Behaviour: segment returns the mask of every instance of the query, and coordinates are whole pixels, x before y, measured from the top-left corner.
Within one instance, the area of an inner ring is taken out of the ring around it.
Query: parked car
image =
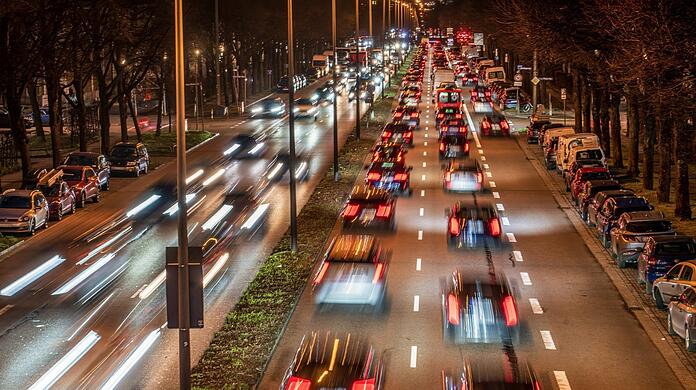
[[[575,201],[584,188],[585,183],[592,180],[611,180],[612,178],[608,169],[603,167],[588,167],[578,169],[569,184],[567,188],[571,195],[571,198]]]
[[[110,177],[111,171],[110,166],[105,156],[101,154],[92,152],[70,152],[63,161],[63,165],[76,166],[88,166],[92,168],[96,174],[98,178],[100,189],[107,191],[110,189]]]
[[[126,142],[120,142],[112,147],[109,158],[111,165],[111,171],[114,173],[124,173],[133,175],[137,177],[142,173],[146,174],[148,172],[150,159],[149,154],[144,144],[140,143]]]
[[[568,171],[564,177],[566,184],[566,190],[570,192],[570,184],[574,178],[576,172],[581,168],[607,168],[601,161],[597,160],[578,160],[569,165]]]
[[[592,197],[585,211],[582,215],[583,220],[591,227],[596,225],[597,215],[604,203],[611,198],[616,198],[635,197],[635,193],[631,190],[621,189],[617,190],[600,191]]]
[[[63,179],[74,191],[77,201],[77,208],[84,208],[87,200],[91,200],[95,203],[99,202],[101,198],[99,182],[95,172],[91,167],[83,166],[62,166],[57,167],[63,171]]]
[[[33,235],[38,228],[42,227],[47,228],[49,217],[49,205],[44,195],[39,190],[19,190],[11,189],[2,193],[0,197],[0,232],[23,233],[27,233]]]
[[[653,282],[652,289],[652,295],[657,307],[661,309],[665,308],[667,304],[671,301],[673,297],[679,297],[684,291],[690,287],[696,287],[696,260],[687,260],[676,264],[663,276],[658,278]]]
[[[585,182],[583,188],[576,196],[575,201],[577,207],[581,214],[585,212],[591,198],[597,193],[601,191],[622,189],[622,187],[616,180],[590,180]]]
[[[49,204],[49,218],[55,220],[62,220],[65,213],[74,214],[76,210],[76,197],[73,189],[63,179],[64,173],[60,168],[46,173],[39,178],[37,189],[41,191],[46,198]]]
[[[667,321],[668,321],[667,327],[669,335],[677,335],[684,339],[687,351],[692,352],[696,351],[696,288],[692,287],[688,287],[681,295],[672,298],[669,304]]]
[[[539,142],[542,126],[552,123],[543,119],[543,121],[535,121],[530,124],[527,128],[527,144],[538,144]]]
[[[656,211],[639,211],[623,213],[619,218],[610,232],[610,245],[611,251],[615,258],[617,264],[620,268],[624,268],[630,263],[636,263],[640,253],[650,236],[667,235],[677,235],[672,226],[671,221],[665,218],[662,212]]]
[[[665,275],[670,268],[681,261],[692,259],[696,259],[696,241],[692,237],[681,235],[675,236],[656,236],[648,238],[638,258],[638,277],[639,283],[644,283],[648,294],[652,292],[653,283],[656,279]]]
[[[610,237],[610,232],[618,218],[625,212],[638,211],[650,211],[654,209],[645,198],[634,196],[610,198],[604,202],[602,206],[596,214],[595,221],[597,234],[599,239],[605,247],[609,247]]]

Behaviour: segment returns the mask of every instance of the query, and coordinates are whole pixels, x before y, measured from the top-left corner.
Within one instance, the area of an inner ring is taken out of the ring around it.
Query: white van
[[[557,128],[552,128],[547,130],[544,135],[543,147],[545,151],[552,149],[555,154],[557,142],[559,137],[565,135],[571,135],[576,133],[573,127],[559,127]]]
[[[592,133],[577,133],[575,134],[570,134],[559,137],[556,154],[557,158],[557,168],[562,174],[569,166],[568,161],[569,151],[573,148],[580,146],[584,146],[597,145],[599,142],[597,135]]]
[[[577,160],[597,160],[601,162],[606,165],[606,158],[601,147],[597,144],[588,145],[579,146],[571,149],[568,156],[568,167]]]
[[[485,77],[488,83],[505,82],[506,78],[505,71],[503,67],[497,66],[499,67],[490,67],[485,69]]]

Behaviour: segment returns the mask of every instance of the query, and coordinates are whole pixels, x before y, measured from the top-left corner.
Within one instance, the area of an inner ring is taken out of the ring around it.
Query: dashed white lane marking
[[[483,149],[478,149],[478,153],[481,155],[485,153],[484,152]]]
[[[426,164],[427,166],[426,162],[423,162],[422,164],[423,168],[426,168]]]
[[[495,188],[496,187],[496,183],[494,181],[490,181],[489,183],[491,188]]]
[[[533,314],[543,314],[543,310],[537,298],[529,298],[529,302],[531,306]]]
[[[466,115],[470,130],[471,129],[475,129],[475,127],[472,119],[466,104],[464,104],[465,115]],[[471,132],[474,136],[474,137],[477,147],[480,147],[480,142],[477,135],[475,131]]]
[[[424,231],[420,230],[418,232],[418,240],[423,240],[423,232]]]
[[[416,271],[421,271],[422,261],[422,259],[421,258],[417,258],[416,261]]]
[[[481,161],[486,161],[486,157],[484,156],[480,156]]]
[[[427,151],[424,151],[423,154],[424,157],[427,156]]]
[[[520,272],[520,276],[522,280],[524,285],[528,285],[526,286],[532,285],[532,282],[530,277],[528,273],[526,272]]]
[[[423,182],[424,181],[426,180],[426,176],[424,173],[421,178]]]
[[[483,168],[488,170],[489,169],[490,169],[489,165],[487,164],[483,164]]]
[[[487,171],[486,174],[487,177],[490,178],[492,177],[492,173],[489,171]]]
[[[410,367],[412,368],[416,368],[417,366],[417,346],[411,346],[410,363]]]
[[[418,312],[419,310],[419,295],[415,295],[414,297],[413,306],[413,310],[414,312]]]
[[[553,371],[554,376],[556,380],[558,387],[559,390],[572,390],[570,385],[565,371]]]
[[[500,196],[499,192],[492,192],[492,194],[495,199],[499,199],[500,197]]]
[[[512,233],[506,233],[506,235],[508,239],[509,242],[513,243],[517,242],[516,239],[515,235]]]
[[[509,226],[510,224],[509,218],[507,217],[501,217],[501,220],[504,226]]]
[[[551,335],[551,332],[547,330],[540,330],[540,332],[544,345],[547,350],[556,350],[556,348],[555,344]]]
[[[424,216],[424,208],[420,208],[419,210],[419,214],[421,217]]]
[[[428,125],[427,127],[426,125],[425,130],[428,131],[429,129]]]
[[[504,211],[505,209],[503,204],[501,203],[497,203],[496,206],[497,210],[500,211]]]
[[[421,190],[421,195],[419,196],[424,197],[425,195],[425,190]]]
[[[428,142],[426,141],[424,141],[424,146],[428,146]]]
[[[425,138],[428,138],[429,136],[426,132],[424,135]]]
[[[519,262],[523,262],[524,260],[521,251],[517,250],[514,250],[513,252],[513,256],[515,260],[515,261]]]
[[[1,309],[0,310],[0,316],[4,314],[14,307],[15,306],[11,304],[7,304]]]

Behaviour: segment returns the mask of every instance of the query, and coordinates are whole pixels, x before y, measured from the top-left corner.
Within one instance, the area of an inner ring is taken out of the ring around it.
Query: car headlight
[[[295,113],[296,113],[300,111],[300,109],[296,107],[293,109],[294,114]]]
[[[310,99],[315,101],[319,99],[321,97],[317,94],[313,94],[315,95],[312,95]]]
[[[278,113],[282,111],[283,109],[282,105],[281,107],[277,107],[272,109],[271,111],[274,113]]]
[[[255,107],[251,109],[251,112],[254,113],[260,113],[262,110],[263,109],[259,107]]]
[[[128,163],[127,161],[127,166],[135,166],[137,163],[133,161],[129,161]]]
[[[30,220],[31,218],[31,216],[26,214],[22,216],[19,219],[19,221],[24,222],[26,222]]]

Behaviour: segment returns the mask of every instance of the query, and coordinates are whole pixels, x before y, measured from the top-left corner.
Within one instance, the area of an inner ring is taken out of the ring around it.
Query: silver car
[[[37,228],[41,227],[48,228],[49,210],[49,205],[43,194],[37,190],[19,190],[11,189],[4,192],[0,197],[0,231],[5,232],[34,234]]]
[[[665,302],[669,303],[673,297],[677,297],[690,287],[696,287],[696,260],[690,260],[681,262],[675,265],[663,276],[657,279],[653,283],[653,288],[652,292],[657,308],[665,308]]]
[[[615,257],[617,264],[620,268],[625,268],[628,263],[636,263],[641,251],[649,237],[659,235],[676,235],[676,233],[672,228],[671,222],[665,218],[663,213],[658,211],[635,211],[621,214],[615,225],[610,232],[610,246],[612,253]]]
[[[685,340],[685,346],[688,351],[692,352],[696,351],[696,344],[694,338],[696,335],[696,289],[693,287],[689,287],[681,294],[672,298],[669,305],[668,322],[668,332],[672,335],[677,335],[681,337]]]

